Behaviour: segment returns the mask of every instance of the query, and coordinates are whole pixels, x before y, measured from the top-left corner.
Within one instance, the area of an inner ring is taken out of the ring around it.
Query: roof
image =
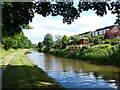
[[[90,32],[91,31],[80,34],[79,35],[89,34]]]
[[[111,26],[107,26],[103,28],[98,29],[95,31],[98,31],[106,29],[112,30],[111,29],[115,26],[117,25],[113,25]]]
[[[77,35],[72,35],[74,36],[70,36],[70,38],[75,36],[79,36]]]

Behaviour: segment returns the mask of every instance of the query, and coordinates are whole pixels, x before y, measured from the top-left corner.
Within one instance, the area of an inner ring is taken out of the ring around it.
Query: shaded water
[[[46,72],[48,73],[48,75],[52,77],[62,85],[67,88],[109,88],[120,89],[120,68],[109,66],[100,66],[87,63],[89,62],[80,61],[80,60],[64,58],[42,53],[38,53],[38,51],[33,51],[30,53],[26,54],[30,59],[34,61],[35,65],[36,64]]]

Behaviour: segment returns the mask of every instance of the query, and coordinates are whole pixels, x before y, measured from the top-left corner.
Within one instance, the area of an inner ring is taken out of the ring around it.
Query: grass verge
[[[43,70],[38,67],[26,56],[23,54],[28,50],[19,50],[21,51],[17,51],[17,52],[12,59],[7,67],[7,68],[3,74],[3,76],[2,85],[3,89],[8,88],[57,88],[55,89],[59,88],[64,89],[64,87],[62,86],[52,78],[46,74]]]
[[[77,59],[87,61],[90,63],[101,65],[110,65],[118,67],[120,67],[120,51],[118,46],[112,46],[108,44],[104,44],[102,45],[98,45],[90,47],[85,46],[80,49],[76,50],[78,49],[74,50],[66,49],[58,50],[60,49],[51,49],[48,53],[55,55],[60,56],[67,58]]]

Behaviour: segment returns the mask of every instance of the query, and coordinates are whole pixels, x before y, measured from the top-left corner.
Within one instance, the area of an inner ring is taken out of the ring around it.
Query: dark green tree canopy
[[[3,33],[3,37],[6,36],[12,36],[16,34],[16,33],[20,33],[21,29],[21,25],[28,25],[28,23],[32,21],[32,19],[34,16],[33,7],[33,3],[17,2],[8,3],[10,2],[5,2],[3,3],[2,4],[2,25]]]
[[[97,15],[102,16],[106,14],[107,14],[107,10],[109,10],[113,13],[119,13],[120,6],[120,2],[88,2],[84,2],[80,1],[78,5],[78,8],[74,7],[74,2],[56,2],[56,4],[52,4],[51,2],[19,2],[6,2],[2,3],[2,21],[3,37],[6,36],[12,36],[16,33],[18,33],[22,30],[22,26],[26,27],[25,26],[25,25],[27,26],[32,20],[33,16],[34,18],[34,13],[36,13],[42,15],[44,17],[49,16],[47,15],[57,16],[59,16],[58,15],[63,17],[63,23],[71,24],[76,19],[79,17],[80,17],[80,13],[84,12],[82,11],[94,10]]]
[[[42,42],[39,42],[38,44],[38,48],[42,48],[44,46]]]
[[[52,46],[53,42],[53,38],[52,34],[48,33],[49,34],[46,34],[44,39],[43,42],[46,47],[46,51],[49,51]]]
[[[20,33],[13,36],[7,37],[3,37],[2,42],[3,46],[4,44],[4,49],[8,50],[8,49],[12,48],[16,49],[21,48],[34,48],[37,46],[35,44],[31,44],[33,43],[26,37],[22,31]]]

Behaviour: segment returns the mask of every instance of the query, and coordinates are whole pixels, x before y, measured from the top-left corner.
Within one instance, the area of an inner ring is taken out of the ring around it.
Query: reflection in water
[[[37,51],[33,51],[35,52],[29,53],[26,55],[36,63],[34,64],[36,64],[45,71],[52,77],[62,85],[67,88],[117,88],[115,89],[120,88],[120,72],[119,70],[120,68],[109,66],[99,66],[91,64],[88,63],[83,61],[72,59],[63,58],[54,56],[48,54],[38,53]]]

